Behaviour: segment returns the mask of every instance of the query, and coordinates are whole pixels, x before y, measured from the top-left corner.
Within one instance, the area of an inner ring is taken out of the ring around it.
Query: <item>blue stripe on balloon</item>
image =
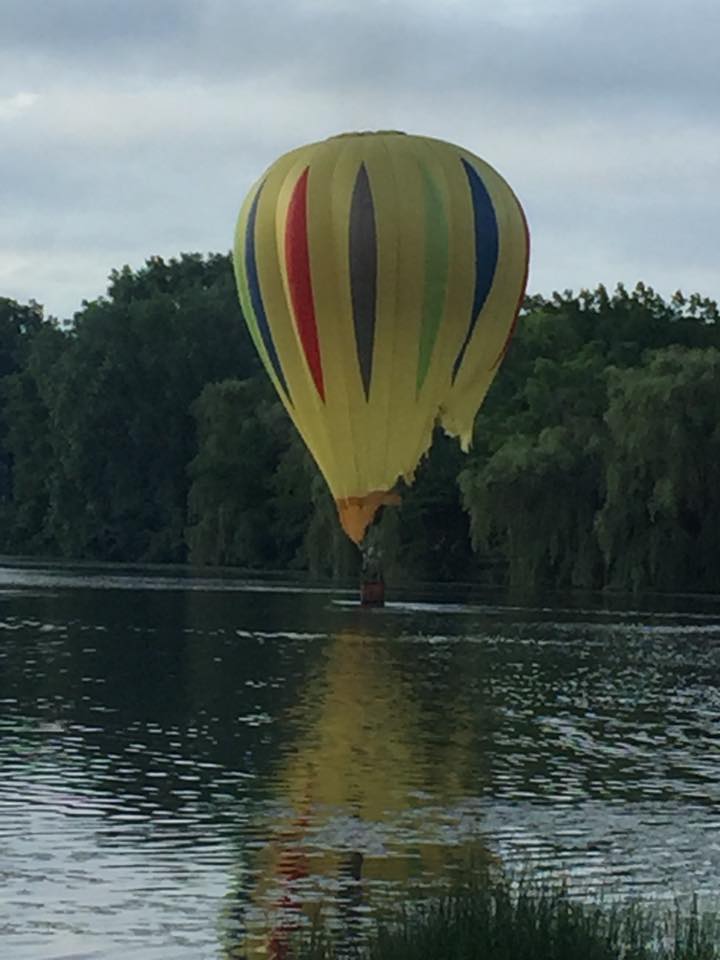
[[[475,285],[471,315],[467,332],[453,367],[452,382],[454,383],[475,329],[482,309],[491,289],[497,265],[499,248],[499,234],[497,220],[490,196],[479,174],[466,160],[461,159],[468,180],[473,208],[475,252]]]
[[[261,185],[254,199],[250,210],[246,227],[245,260],[245,266],[249,293],[259,332],[273,370],[285,393],[290,403],[291,401],[289,390],[280,363],[269,325],[261,294],[256,257],[255,230],[258,206],[262,189]]]

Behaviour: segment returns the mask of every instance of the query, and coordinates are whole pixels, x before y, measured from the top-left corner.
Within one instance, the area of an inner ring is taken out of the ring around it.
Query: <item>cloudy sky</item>
[[[108,271],[127,263],[138,268],[148,256],[229,250],[238,207],[248,187],[275,157],[294,146],[345,130],[395,128],[461,143],[493,164],[510,182],[526,208],[533,239],[531,292],[643,280],[667,295],[678,288],[720,298],[720,9],[715,0],[317,0],[0,0],[0,296],[41,301],[52,315],[69,318],[82,302],[104,293]]]

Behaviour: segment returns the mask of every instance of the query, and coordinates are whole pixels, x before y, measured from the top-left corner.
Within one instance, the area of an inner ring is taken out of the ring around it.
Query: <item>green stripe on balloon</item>
[[[448,279],[449,259],[449,229],[447,216],[440,188],[423,166],[422,170],[423,180],[425,227],[423,311],[420,334],[416,387],[418,394],[426,379],[444,311]]]

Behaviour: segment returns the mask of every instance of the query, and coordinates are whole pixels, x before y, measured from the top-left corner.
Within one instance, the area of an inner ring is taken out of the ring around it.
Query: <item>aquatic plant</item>
[[[404,906],[394,918],[379,921],[364,941],[350,946],[336,943],[330,930],[316,923],[290,953],[294,960],[339,960],[346,957],[361,960],[720,960],[720,914],[701,911],[695,899],[689,907],[666,910],[653,904],[609,904],[600,899],[593,901],[572,897],[564,886],[547,887],[487,877],[481,881],[433,901]]]

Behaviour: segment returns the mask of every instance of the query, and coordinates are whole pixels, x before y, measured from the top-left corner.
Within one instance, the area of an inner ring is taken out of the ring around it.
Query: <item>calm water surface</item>
[[[720,602],[675,602],[674,609],[609,610],[588,604],[532,608],[497,602],[392,603],[383,611],[361,611],[347,594],[287,585],[102,569],[7,565],[0,570],[0,956],[5,960],[188,960],[272,956],[302,917],[319,910],[349,942],[372,911],[407,891],[435,891],[484,858],[565,877],[579,890],[599,885],[625,896],[720,895]]]

